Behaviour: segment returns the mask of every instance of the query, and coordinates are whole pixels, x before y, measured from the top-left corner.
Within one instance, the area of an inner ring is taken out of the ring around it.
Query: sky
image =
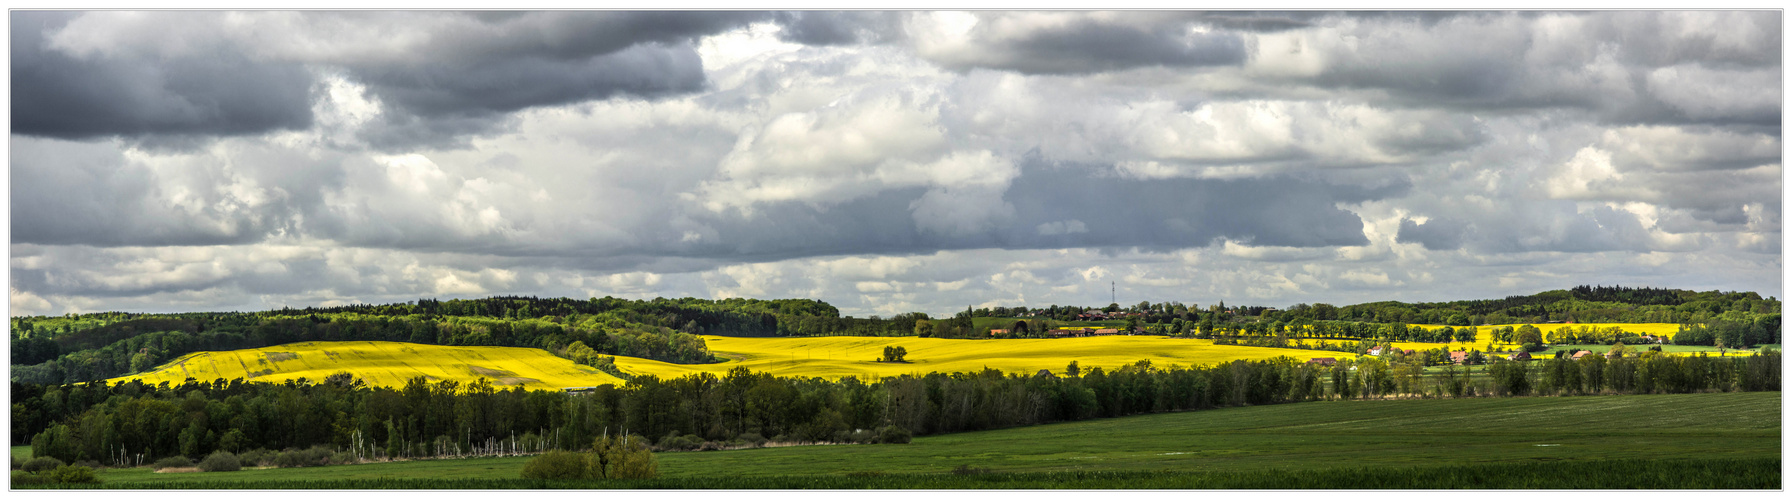
[[[11,12],[9,313],[227,311],[511,295],[558,297],[817,298],[855,316],[960,312],[964,307],[1135,304],[1141,301],[1275,306],[1496,298],[1589,284],[1782,293],[1782,12],[1768,11],[1424,12],[921,11],[683,12],[177,11]]]

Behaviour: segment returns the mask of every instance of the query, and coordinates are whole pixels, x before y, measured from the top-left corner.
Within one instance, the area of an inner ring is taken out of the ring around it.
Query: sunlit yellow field
[[[711,352],[729,360],[723,363],[700,365],[680,365],[647,360],[617,357],[616,364],[626,372],[669,378],[701,371],[720,375],[737,366],[779,375],[832,378],[855,376],[866,379],[914,373],[980,371],[986,367],[1009,373],[1032,373],[1044,368],[1060,374],[1072,360],[1085,370],[1096,366],[1111,370],[1146,358],[1159,367],[1205,365],[1242,359],[1259,360],[1287,356],[1303,361],[1315,357],[1352,358],[1351,354],[1327,351],[1213,345],[1211,340],[1177,339],[1153,336],[1114,336],[1056,339],[961,340],[909,337],[844,337],[750,338],[703,336]],[[878,363],[885,346],[900,346],[907,350],[906,363]]]
[[[373,386],[399,387],[420,374],[433,381],[450,380],[468,383],[484,378],[500,389],[520,386],[531,389],[546,389],[621,384],[620,379],[586,366],[582,366],[539,349],[503,347],[454,347],[391,342],[355,341],[351,342],[304,342],[263,348],[189,354],[161,366],[149,373],[111,379],[108,384],[136,378],[153,385],[165,381],[176,385],[189,377],[206,380],[243,378],[250,381],[277,382],[305,378],[317,383],[337,372],[349,372]]]
[[[671,378],[704,371],[720,376],[737,367],[784,376],[835,378],[854,376],[864,379],[934,372],[970,372],[990,368],[1009,373],[1032,373],[1044,368],[1058,374],[1073,360],[1084,370],[1098,366],[1110,370],[1145,359],[1160,367],[1206,365],[1242,359],[1257,360],[1288,356],[1302,361],[1314,357],[1352,358],[1353,354],[1325,351],[1213,345],[1211,340],[1178,339],[1150,336],[1116,336],[1061,339],[954,340],[910,337],[848,337],[748,338],[704,336],[712,352],[727,361],[713,364],[683,365],[619,356],[614,363],[625,372]],[[398,387],[416,375],[468,383],[483,377],[500,387],[521,386],[534,389],[621,384],[617,378],[537,349],[494,347],[452,347],[390,342],[309,342],[238,351],[193,353],[164,365],[149,373],[111,379],[109,383],[132,379],[177,384],[189,377],[204,380],[244,378],[248,380],[275,382],[305,378],[315,382],[337,372],[347,371],[375,386]],[[906,363],[876,363],[885,346],[900,346],[907,350]]]

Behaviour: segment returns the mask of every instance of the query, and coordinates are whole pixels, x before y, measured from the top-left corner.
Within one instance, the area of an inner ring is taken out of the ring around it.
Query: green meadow
[[[911,444],[812,446],[659,454],[661,479],[630,483],[525,481],[517,478],[526,457],[435,460],[213,473],[156,473],[144,468],[101,470],[104,488],[522,488],[621,487],[644,488],[1040,488],[1162,487],[1167,488],[1509,488],[1779,488],[1781,392],[1661,395],[1330,401],[1157,414],[915,438]]]

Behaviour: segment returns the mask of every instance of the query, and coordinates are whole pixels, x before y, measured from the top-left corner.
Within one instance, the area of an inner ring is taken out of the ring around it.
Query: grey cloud
[[[979,68],[1015,71],[1026,74],[1086,74],[1153,66],[1186,67],[1234,65],[1243,63],[1248,56],[1246,40],[1234,32],[1191,33],[1187,23],[1112,23],[1079,19],[1051,27],[1036,29],[1021,35],[996,38],[982,33],[983,26],[972,28],[973,36],[982,36],[956,53],[924,55],[949,68],[962,71]]]
[[[832,206],[818,207],[798,201],[757,206],[751,218],[732,211],[717,215],[691,215],[718,233],[714,242],[675,246],[667,251],[676,255],[758,259],[863,253],[906,253],[975,248],[1037,249],[1092,247],[1144,247],[1158,250],[1207,246],[1222,238],[1265,246],[1312,247],[1366,244],[1361,219],[1335,206],[1396,195],[1408,187],[1403,182],[1380,188],[1328,184],[1317,180],[1289,177],[1225,180],[1181,179],[1130,179],[1104,174],[1098,169],[1057,166],[1032,158],[1005,192],[993,195],[1012,208],[1011,214],[983,230],[967,233],[945,233],[922,230],[913,205],[927,193],[921,188],[893,189]],[[1040,231],[1069,220],[1081,221],[1083,231]]]
[[[342,69],[386,104],[387,115],[367,130],[369,142],[385,147],[462,144],[460,136],[502,130],[504,115],[518,110],[626,95],[649,99],[701,90],[707,82],[693,40],[770,16],[759,12],[607,12],[455,13],[364,12],[318,13],[304,17],[293,36],[331,36],[333,30],[349,30],[360,36],[384,22],[421,25],[429,44],[395,59],[386,52],[294,48],[259,38],[235,39],[197,14],[157,13],[184,30],[219,31],[168,42],[190,44],[173,51],[120,47],[74,56],[48,46],[46,39],[83,13],[21,12],[12,17],[14,132],[62,138],[170,135],[230,136],[310,127],[315,80],[308,66]],[[439,20],[461,16],[478,21],[470,24]],[[108,29],[105,23],[96,23],[87,29]]]
[[[1479,13],[1442,17],[1414,24],[1408,16],[1368,17],[1350,33],[1357,41],[1314,48],[1325,53],[1326,69],[1305,83],[1334,88],[1375,89],[1387,92],[1385,100],[1400,105],[1498,110],[1520,108],[1574,108],[1594,112],[1603,120],[1620,123],[1689,123],[1764,124],[1777,121],[1779,101],[1747,96],[1744,87],[1730,90],[1709,74],[1733,74],[1772,81],[1774,85],[1748,87],[1774,96],[1779,77],[1780,20],[1775,12],[1652,11],[1626,12]],[[1658,69],[1691,65],[1677,73],[1658,73]],[[1725,34],[1703,28],[1709,25],[1726,25]],[[1548,17],[1552,26],[1573,27],[1570,32],[1541,25]],[[1704,86],[1679,85],[1679,81],[1699,80]],[[1722,70],[1699,70],[1714,64]]]
[[[1461,247],[1467,228],[1462,225],[1433,218],[1422,225],[1410,219],[1402,218],[1396,240],[1401,243],[1418,243],[1428,250],[1454,250]]]
[[[783,28],[778,35],[781,40],[809,45],[848,45],[886,42],[903,36],[899,12],[883,11],[792,11],[775,13],[775,19]]]
[[[259,241],[288,222],[281,199],[270,197],[265,206],[252,207],[227,189],[214,165],[159,171],[130,161],[110,144],[74,143],[45,139],[26,138],[13,140],[11,203],[12,242],[17,243],[111,245],[182,245],[247,243]]]
[[[442,145],[441,138],[453,138],[500,129],[508,113],[527,108],[607,98],[619,95],[652,98],[701,90],[706,82],[700,57],[689,44],[674,45],[644,44],[580,61],[567,61],[525,56],[478,61],[467,65],[395,67],[373,66],[354,69],[354,74],[385,102],[395,105],[368,134],[373,142],[393,149],[421,144]]]
[[[11,14],[12,132],[19,134],[74,139],[155,134],[190,135],[244,135],[279,129],[302,129],[311,125],[312,77],[300,64],[255,61],[234,50],[221,50],[160,59],[103,56],[75,57],[47,46],[46,34],[65,26],[74,13],[20,11]]]
[[[1632,213],[1603,206],[1595,207],[1580,213],[1572,202],[1541,202],[1514,208],[1513,213],[1496,218],[1477,221],[1475,233],[1464,243],[1473,251],[1481,253],[1535,252],[1539,251],[1558,252],[1650,251],[1654,245],[1641,221]]]

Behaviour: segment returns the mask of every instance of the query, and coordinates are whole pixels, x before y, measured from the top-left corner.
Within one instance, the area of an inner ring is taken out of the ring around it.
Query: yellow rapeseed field
[[[908,337],[846,337],[754,338],[703,336],[711,352],[729,361],[714,364],[682,365],[632,358],[617,357],[616,365],[626,372],[672,378],[695,372],[710,372],[719,376],[736,367],[788,376],[834,378],[854,376],[864,379],[934,372],[973,372],[988,368],[1010,373],[1032,373],[1044,368],[1060,375],[1073,360],[1084,370],[1098,366],[1108,371],[1146,358],[1158,367],[1204,365],[1240,360],[1258,360],[1287,356],[1303,361],[1315,357],[1354,358],[1352,354],[1329,351],[1214,345],[1211,340],[1177,339],[1153,336],[1113,336],[1055,339],[964,340]],[[885,346],[902,346],[907,352],[906,363],[878,363]]]
[[[372,386],[400,387],[419,374],[433,381],[450,380],[469,383],[484,377],[500,390],[520,386],[531,389],[549,389],[623,383],[620,379],[541,350],[528,348],[439,346],[394,342],[352,341],[348,342],[307,342],[244,350],[194,353],[178,358],[147,373],[108,380],[109,384],[136,378],[153,385],[165,381],[177,385],[189,377],[202,380],[243,378],[250,381],[279,382],[304,378],[317,383],[336,372],[350,372]]]

